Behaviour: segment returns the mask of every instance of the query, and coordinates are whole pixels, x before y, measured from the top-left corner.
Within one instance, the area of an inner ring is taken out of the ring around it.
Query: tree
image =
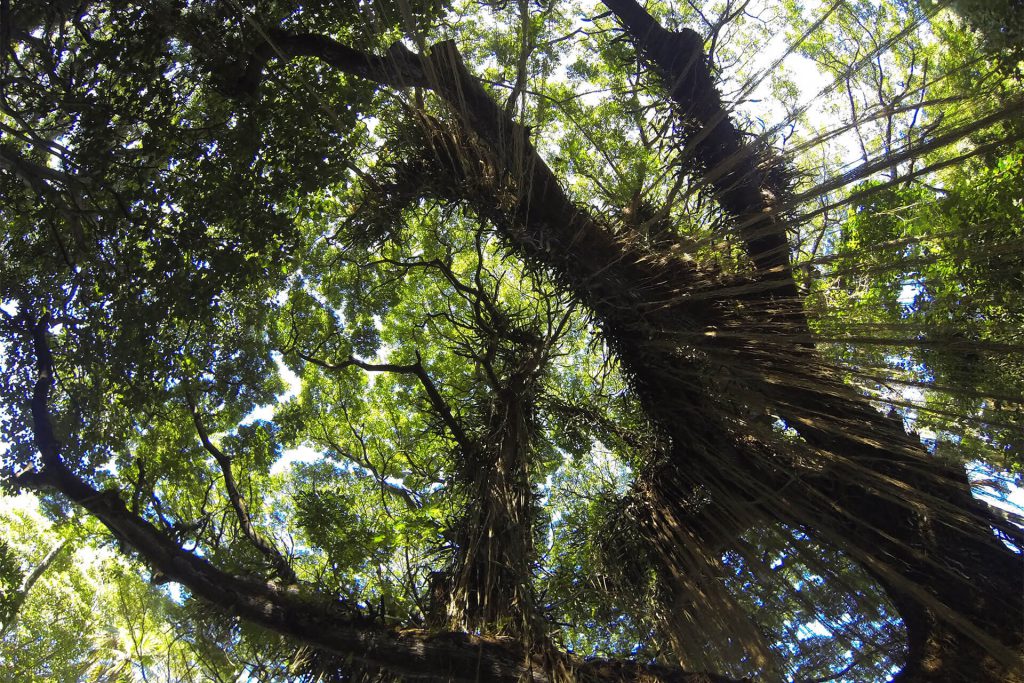
[[[146,3],[26,3],[5,11],[0,155],[7,234],[2,245],[6,485],[41,494],[57,520],[83,508],[157,585],[178,584],[183,594],[148,593],[168,611],[197,604],[189,624],[230,623],[212,642],[242,652],[246,674],[266,678],[474,680],[724,680],[723,675],[810,680],[1014,680],[1022,634],[1020,520],[973,497],[965,462],[1018,465],[1019,355],[1021,202],[1012,178],[1019,165],[1021,86],[1012,62],[969,50],[979,39],[955,20],[901,1],[759,11],[750,1],[688,8],[605,0],[607,12],[546,3]],[[814,124],[776,60],[748,74],[740,58],[789,28],[786,54],[802,51],[830,72],[850,117],[778,151],[780,126],[753,135],[756,118],[733,108],[772,76],[793,128]],[[852,132],[861,160],[849,170],[826,147]],[[319,458],[281,470],[283,454],[304,445]],[[914,425],[941,431],[942,448],[922,445]],[[891,384],[920,390],[913,406]],[[276,666],[256,653],[273,642]],[[989,177],[981,193],[967,179]]]
[[[12,601],[5,603],[0,654],[8,679],[21,681],[80,680],[115,682],[136,680],[171,681],[229,680],[235,678],[234,664],[245,656],[235,648],[225,649],[203,630],[189,628],[189,607],[179,606],[144,581],[124,557],[109,549],[89,551],[91,539],[97,529],[90,529],[91,521],[73,518],[58,526],[49,522],[30,495],[0,499],[0,517],[4,521],[3,542],[5,566],[3,589],[11,588]]]

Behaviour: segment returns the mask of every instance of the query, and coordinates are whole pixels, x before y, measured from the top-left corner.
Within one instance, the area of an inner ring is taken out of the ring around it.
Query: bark
[[[1021,644],[1020,560],[993,540],[988,525],[971,513],[969,485],[961,467],[931,460],[921,446],[845,386],[801,371],[801,365],[818,366],[812,354],[788,340],[803,336],[802,325],[784,331],[779,343],[723,343],[717,361],[733,352],[745,366],[739,373],[735,361],[725,367],[750,394],[764,396],[813,445],[821,449],[830,467],[823,475],[799,469],[785,460],[751,457],[722,438],[730,433],[716,416],[719,411],[699,394],[705,372],[679,351],[686,343],[700,345],[702,326],[731,323],[720,311],[699,300],[694,304],[679,295],[702,288],[696,269],[669,254],[643,254],[607,237],[600,226],[573,206],[527,141],[502,140],[501,132],[516,134],[465,71],[452,48],[446,48],[450,84],[438,87],[474,133],[490,143],[494,160],[505,156],[504,171],[521,183],[507,217],[492,216],[524,254],[556,268],[603,320],[651,415],[669,431],[678,450],[673,461],[694,481],[709,487],[724,507],[745,482],[765,482],[779,490],[799,480],[806,497],[773,496],[766,513],[823,531],[875,572],[905,617],[912,649],[906,677],[925,668],[923,643],[944,643],[947,670],[976,666],[978,675],[1001,681],[1014,669],[1011,653]],[[1005,596],[1009,608],[993,618],[992,604]],[[958,578],[943,569],[945,557],[956,558]],[[771,360],[781,355],[797,356],[781,369]],[[756,317],[732,324],[764,327],[764,321]],[[508,158],[510,148],[527,158]]]
[[[447,604],[447,627],[513,636],[531,643],[543,638],[535,608],[532,584],[532,572],[535,555],[533,536],[537,512],[529,475],[531,457],[532,407],[528,388],[525,394],[511,390],[499,391],[491,402],[484,441],[460,466],[460,479],[466,483],[468,503],[457,537],[455,555],[448,573],[445,600]]]
[[[915,436],[906,434],[900,420],[883,417],[850,390],[822,377],[815,388],[801,388],[792,382],[772,383],[763,377],[754,382],[775,403],[783,417],[811,444],[842,463],[825,474],[803,473],[803,482],[812,483],[813,496],[793,499],[788,510],[776,510],[805,525],[812,520],[873,572],[895,603],[907,627],[910,652],[901,680],[1002,680],[1014,667],[1015,653],[1022,644],[1024,565],[994,538],[984,520],[971,513],[977,508],[963,467],[930,461]],[[660,74],[671,98],[677,105],[697,167],[716,192],[761,275],[781,283],[778,288],[764,291],[782,309],[794,306],[777,298],[797,294],[790,267],[788,243],[776,200],[787,190],[776,183],[785,176],[779,169],[772,173],[773,162],[744,145],[740,132],[730,122],[706,64],[699,35],[687,29],[677,33],[666,31],[633,0],[603,0],[628,30],[644,60]],[[976,123],[938,136],[930,146],[945,146],[1020,109],[1014,104]],[[814,365],[813,351],[782,339],[775,350]],[[786,317],[792,337],[810,337],[802,313]],[[825,188],[838,188],[878,170],[868,164],[853,177],[841,176]],[[892,495],[900,490],[917,501],[917,511]],[[769,361],[768,373],[780,372]]]
[[[734,223],[744,242],[749,256],[760,271],[777,285],[776,295],[795,297],[797,292],[789,272],[789,245],[786,235],[786,220],[780,214],[781,200],[788,187],[786,174],[777,160],[772,159],[762,150],[746,144],[724,108],[705,57],[702,38],[695,31],[685,28],[678,32],[667,31],[634,0],[603,0],[605,4],[623,24],[645,61],[661,76],[669,96],[677,106],[677,115],[688,153],[689,172],[699,172],[714,190],[720,204],[734,219]]]
[[[689,673],[674,668],[598,660],[583,662],[557,652],[528,653],[513,639],[480,637],[462,633],[434,633],[420,629],[393,629],[378,624],[337,601],[257,579],[230,574],[182,548],[146,520],[130,512],[117,491],[99,491],[69,469],[63,461],[49,415],[48,401],[54,378],[52,357],[46,337],[46,321],[31,321],[24,312],[18,317],[28,328],[34,342],[37,373],[31,404],[33,434],[42,462],[38,470],[22,472],[16,484],[35,490],[54,489],[98,519],[127,547],[138,553],[152,568],[187,588],[190,593],[227,613],[322,650],[415,681],[523,683],[571,680],[658,683],[729,683],[729,679],[709,674]]]
[[[446,569],[433,574],[428,619],[430,627],[516,637],[530,645],[544,641],[534,606],[532,580],[534,553],[533,530],[537,515],[529,473],[534,426],[533,399],[536,389],[536,374],[544,348],[527,349],[523,360],[499,379],[491,362],[484,373],[490,378],[492,398],[485,417],[484,437],[474,439],[448,406],[418,357],[415,364],[371,364],[351,357],[339,363],[329,363],[298,351],[300,358],[333,372],[356,366],[364,371],[409,374],[418,377],[436,414],[442,419],[458,445],[456,486],[462,486],[468,502],[456,529],[453,554]],[[516,345],[508,331],[489,330],[494,334],[481,358],[516,354]],[[446,274],[468,295],[483,301],[482,306],[499,318],[503,314],[480,288],[462,285],[450,270]]]
[[[551,346],[561,334],[564,326],[549,321],[546,335],[539,330],[544,326],[531,319],[523,325],[517,321],[517,312],[497,302],[497,291],[491,292],[476,276],[472,285],[462,285],[462,291],[473,300],[472,332],[482,343],[476,359],[477,371],[489,392],[483,407],[482,430],[474,448],[463,453],[454,480],[467,497],[463,514],[456,532],[455,551],[446,574],[444,602],[447,608],[447,628],[514,636],[531,652],[550,648],[540,612],[536,608],[533,580],[536,559],[535,532],[539,512],[530,472],[535,465],[535,400]],[[455,283],[454,273],[446,271],[446,278]]]
[[[912,650],[905,679],[944,660],[947,671],[975,668],[979,680],[1003,680],[1015,668],[1012,654],[1021,642],[1020,561],[994,540],[986,523],[973,515],[967,478],[961,466],[933,462],[916,440],[886,424],[886,418],[846,387],[788,370],[795,377],[778,384],[769,357],[801,352],[787,340],[804,332],[799,321],[796,330],[784,330],[780,343],[733,344],[742,361],[756,369],[740,379],[751,395],[764,395],[809,442],[825,451],[825,460],[853,463],[845,469],[831,466],[825,475],[812,476],[781,459],[774,462],[744,456],[741,449],[732,448],[717,412],[692,387],[705,372],[679,353],[680,347],[698,338],[693,329],[723,319],[712,309],[680,304],[653,311],[642,304],[667,293],[695,286],[693,272],[666,258],[671,267],[636,278],[644,257],[631,261],[628,250],[619,245],[619,254],[611,258],[600,250],[566,250],[577,257],[570,267],[560,269],[571,283],[586,283],[580,295],[603,319],[652,416],[669,430],[678,451],[673,459],[689,479],[710,488],[720,509],[738,498],[745,502],[750,495],[736,496],[744,482],[776,481],[779,490],[795,478],[816,487],[806,499],[774,500],[766,508],[771,515],[830,532],[836,542],[866,564],[880,579],[906,620]],[[507,230],[513,240],[523,234],[550,235],[556,222],[552,208],[572,203],[556,190],[537,160],[528,189],[519,193],[530,198],[529,209],[517,212],[517,229]],[[756,235],[748,240],[752,257],[763,252],[762,269],[784,263],[783,252],[760,249]],[[886,439],[869,448],[847,423],[853,419],[859,432],[887,434]],[[580,235],[589,235],[587,220],[565,207],[562,220],[572,217]],[[940,643],[947,648],[941,660],[925,651],[925,643]],[[638,294],[640,301],[626,302],[611,289]],[[947,558],[955,558],[959,577],[942,568]],[[765,319],[754,317],[746,322],[754,330],[767,327]],[[993,616],[993,602],[1006,599],[1008,608]],[[558,269],[558,253],[544,260]],[[475,129],[494,130],[468,118]],[[783,293],[791,288],[781,285],[774,292]],[[804,356],[812,368],[816,359]]]
[[[839,396],[821,406],[821,396],[790,390],[787,400],[803,409],[792,420],[808,443],[831,453],[838,462],[826,476],[807,472],[802,479],[810,496],[789,502],[803,519],[816,519],[812,526],[860,562],[883,586],[905,623],[909,648],[907,666],[897,679],[902,682],[967,680],[989,681],[1021,680],[1020,653],[1024,623],[1024,562],[1002,545],[985,519],[981,504],[973,499],[963,466],[925,459],[916,452],[922,449],[915,436],[905,433],[901,419],[884,417],[862,402]],[[872,463],[873,482],[862,474],[866,463]],[[845,424],[836,423],[835,416],[844,418]],[[818,419],[824,413],[833,419]]]

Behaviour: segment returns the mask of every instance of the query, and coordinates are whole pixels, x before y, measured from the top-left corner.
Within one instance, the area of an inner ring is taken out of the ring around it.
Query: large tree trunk
[[[829,467],[820,474],[804,473],[804,482],[813,482],[815,496],[794,497],[789,503],[793,520],[821,528],[876,575],[904,619],[911,650],[900,681],[1001,680],[1010,675],[1022,641],[1024,565],[994,537],[989,526],[977,516],[964,467],[930,459],[914,436],[905,433],[900,419],[884,417],[851,391],[826,379],[817,383],[812,373],[789,372],[796,382],[753,382],[809,444],[825,453]],[[626,27],[644,60],[659,74],[676,105],[696,168],[715,190],[722,207],[731,217],[761,278],[778,286],[765,289],[762,295],[778,317],[762,328],[783,338],[770,350],[813,368],[818,361],[811,350],[785,340],[810,338],[791,271],[788,243],[778,201],[786,192],[785,175],[778,162],[745,144],[724,109],[707,66],[700,37],[688,29],[675,33],[665,30],[633,0],[603,0]],[[787,372],[761,360],[768,374],[778,377]],[[750,320],[752,332],[762,325]]]
[[[271,30],[274,43],[253,59],[241,85],[252,88],[269,57],[312,55],[346,72],[396,86],[416,85],[433,89],[448,103],[458,122],[451,144],[458,158],[437,159],[436,191],[469,204],[499,225],[507,241],[529,261],[548,267],[597,314],[651,415],[676,442],[674,470],[709,486],[720,508],[749,503],[751,492],[731,493],[729,482],[749,489],[763,481],[776,495],[763,505],[769,514],[815,529],[859,560],[880,578],[907,622],[912,657],[903,675],[905,681],[953,680],[972,669],[979,681],[1007,680],[1014,676],[1013,652],[1022,644],[1020,560],[996,543],[987,524],[971,512],[970,493],[963,470],[938,463],[853,392],[834,384],[823,385],[813,372],[793,372],[783,381],[770,359],[805,348],[791,343],[801,330],[785,329],[781,344],[755,336],[772,329],[760,297],[751,304],[751,294],[759,289],[793,293],[779,255],[786,253],[775,224],[741,222],[740,229],[762,276],[756,281],[729,282],[695,267],[670,249],[651,251],[623,241],[572,203],[528,139],[527,132],[500,109],[467,71],[452,43],[437,44],[426,58],[396,47],[385,58],[366,55],[321,36],[297,36]],[[273,589],[239,581],[180,551],[114,501],[48,462],[51,473],[39,484],[56,487],[94,514],[171,577],[212,602],[280,632],[396,669],[440,671],[437,657],[447,657],[452,680],[475,680],[485,660],[488,680],[515,680],[526,673],[542,680],[503,648],[483,641],[454,647],[426,638],[412,646],[400,646],[401,634],[385,635],[342,620],[330,628],[308,617],[308,606]],[[806,467],[792,457],[747,453],[743,444],[744,410],[782,415],[817,454]],[[743,150],[722,146],[723,159],[715,162],[713,144],[702,163],[708,173],[749,164]],[[693,110],[711,140],[726,134],[713,111]],[[735,198],[737,216],[756,206],[746,193]],[[790,362],[817,367],[809,350]],[[736,394],[735,407],[727,409],[729,381]],[[470,654],[476,646],[488,652],[484,660]],[[47,435],[36,432],[45,455]],[[699,81],[683,81],[686,88],[702,87]],[[706,447],[683,448],[695,440]],[[442,183],[444,175],[461,182]]]
[[[532,422],[531,389],[497,391],[491,402],[484,441],[457,470],[467,494],[467,508],[457,533],[455,553],[444,582],[445,624],[448,629],[514,636],[530,645],[541,638],[532,588],[532,575],[535,553],[533,537],[537,511],[530,479]]]
[[[777,479],[780,488],[795,479],[810,487],[805,498],[776,499],[768,505],[770,514],[813,528],[828,527],[832,542],[865,563],[881,549],[885,560],[867,568],[887,575],[884,585],[906,617],[912,646],[907,672],[926,671],[924,643],[944,643],[947,668],[961,672],[969,665],[992,681],[1010,678],[1015,667],[1011,653],[1023,642],[1020,620],[985,615],[992,601],[1006,595],[1004,615],[1021,615],[1020,559],[996,542],[987,523],[973,513],[968,482],[961,466],[936,462],[911,436],[894,434],[888,419],[847,388],[799,370],[801,362],[814,369],[819,363],[805,345],[794,345],[792,339],[806,338],[799,328],[784,327],[779,344],[757,336],[767,327],[763,316],[730,309],[727,299],[749,298],[759,287],[716,285],[672,253],[646,253],[611,238],[599,225],[571,204],[527,142],[492,141],[490,149],[520,149],[529,161],[508,161],[496,170],[520,181],[512,206],[485,202],[507,194],[494,190],[461,197],[505,227],[506,235],[526,256],[547,263],[596,311],[650,413],[679,444],[717,444],[717,448],[680,449],[676,470],[713,488],[720,508],[730,507],[730,491]],[[766,403],[794,426],[819,453],[817,466],[825,468],[815,476],[793,466],[788,458],[745,457],[722,417],[722,406],[706,398],[723,376],[732,377],[736,390]],[[481,137],[516,130],[509,124],[486,123],[498,114],[479,94],[464,96],[476,83],[459,78],[461,63],[449,58],[447,76],[461,84],[461,98],[452,102]],[[502,154],[466,147],[465,158],[486,158],[498,165]],[[996,656],[980,669],[976,640]],[[944,558],[954,557],[962,581],[951,581]],[[796,359],[781,374],[770,360],[782,355]],[[851,419],[861,433],[878,435],[871,440],[851,431]],[[744,328],[753,330],[755,343],[744,342]],[[732,338],[717,335],[717,328],[732,329]],[[751,466],[745,476],[737,464],[745,461]],[[513,176],[508,167],[527,169]]]
[[[809,444],[826,452],[837,462],[823,475],[811,473],[804,476],[809,494],[790,501],[803,519],[815,518],[823,536],[834,539],[878,579],[899,612],[906,626],[909,648],[907,666],[898,679],[902,682],[1021,680],[1020,653],[1024,615],[1024,563],[1000,542],[982,515],[983,507],[973,499],[964,467],[926,456],[915,436],[906,434],[900,418],[883,416],[852,397],[833,397],[828,404],[820,394],[797,391],[788,393],[788,400],[803,410],[791,419]],[[865,478],[862,471],[868,462],[873,466],[872,478]]]
[[[525,683],[551,683],[572,679],[613,683],[735,683],[727,678],[710,674],[684,672],[677,668],[600,660],[581,661],[558,651],[531,652],[515,639],[386,627],[359,613],[357,609],[329,597],[306,593],[294,586],[287,587],[255,578],[233,575],[181,547],[165,533],[129,510],[116,490],[97,490],[63,463],[47,405],[54,380],[53,361],[46,336],[48,320],[33,321],[23,312],[19,317],[34,341],[37,375],[31,403],[33,438],[40,453],[40,464],[21,473],[15,483],[37,491],[54,490],[95,517],[123,544],[171,581],[179,583],[192,594],[226,613],[373,670],[382,670],[409,681]]]

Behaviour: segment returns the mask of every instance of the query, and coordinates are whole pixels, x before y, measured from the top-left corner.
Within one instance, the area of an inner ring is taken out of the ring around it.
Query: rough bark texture
[[[963,466],[931,461],[914,435],[906,435],[900,420],[882,416],[849,390],[823,377],[819,389],[801,388],[790,382],[757,381],[777,390],[766,392],[784,418],[813,446],[829,453],[834,464],[826,473],[802,473],[813,495],[791,501],[794,520],[806,524],[813,520],[876,575],[900,611],[908,631],[910,654],[900,680],[1000,680],[1009,675],[1022,642],[1024,566],[991,535],[988,525],[973,512],[977,510]],[[793,337],[810,338],[802,314],[780,297],[796,297],[785,230],[776,200],[787,189],[776,184],[785,174],[746,146],[723,107],[704,57],[701,38],[690,30],[669,33],[633,0],[603,0],[624,24],[646,62],[660,74],[671,98],[678,105],[692,152],[723,208],[733,217],[739,234],[762,277],[779,282],[779,287],[764,291],[784,311]],[[810,350],[782,340],[776,349],[813,367],[816,360]],[[918,505],[894,497],[901,489]],[[869,468],[875,481],[859,486]],[[765,374],[783,375],[769,363]],[[1001,664],[993,660],[992,653],[1002,651]]]
[[[39,468],[19,475],[18,484],[35,490],[54,489],[98,519],[124,544],[169,580],[179,583],[196,596],[228,613],[295,640],[412,681],[536,683],[570,680],[651,683],[729,683],[729,679],[711,674],[689,673],[678,669],[625,662],[581,661],[557,652],[529,653],[516,639],[414,629],[396,629],[379,625],[344,604],[258,579],[230,574],[185,550],[147,521],[133,514],[116,491],[99,491],[69,469],[61,458],[49,415],[48,402],[53,382],[53,362],[46,336],[46,321],[31,321],[25,313],[21,317],[34,340],[37,372],[31,407],[35,441],[42,460]]]
[[[673,439],[673,468],[723,502],[756,500],[754,487],[778,492],[763,504],[763,514],[815,527],[877,575],[907,622],[912,657],[901,681],[959,680],[970,669],[978,681],[1010,680],[1022,635],[1021,562],[999,545],[973,511],[963,469],[931,461],[915,441],[846,387],[805,370],[816,366],[812,353],[790,341],[803,330],[790,330],[782,344],[742,333],[772,328],[756,306],[742,307],[758,286],[779,296],[793,293],[785,237],[760,185],[746,180],[758,176],[757,157],[738,144],[703,65],[700,47],[691,34],[673,35],[644,23],[631,2],[608,2],[631,25],[643,50],[670,77],[670,91],[694,122],[694,153],[732,214],[761,276],[760,282],[727,282],[698,268],[670,249],[654,251],[625,242],[574,204],[528,140],[527,132],[498,107],[466,69],[452,43],[437,44],[426,57],[398,47],[382,58],[364,54],[323,37],[270,32],[274,42],[251,60],[238,88],[252,90],[271,56],[315,56],[345,72],[397,87],[415,85],[432,89],[449,104],[456,120],[455,157],[438,160],[442,172],[477,181],[446,190],[494,221],[526,260],[552,269],[598,316],[651,415]],[[451,680],[548,680],[545,666],[534,667],[511,643],[453,634],[432,635],[379,628],[274,586],[230,576],[178,548],[145,521],[132,516],[114,493],[98,493],[60,463],[45,411],[51,362],[44,362],[33,410],[45,470],[32,481],[58,489],[88,510],[162,572],[211,603],[281,633],[409,676]],[[727,419],[717,398],[727,380],[745,397],[757,397],[792,424],[820,457],[812,467],[801,467],[794,458],[751,450],[742,439],[743,420]],[[593,663],[578,666],[608,680],[700,680],[678,672],[625,664]],[[789,367],[777,367],[779,355],[789,354]],[[756,473],[737,481],[736,472]],[[718,334],[731,328],[739,337]]]
[[[533,460],[534,408],[538,348],[532,348],[502,370],[503,377],[493,376],[494,367],[488,366],[492,397],[486,408],[485,426],[481,442],[465,456],[459,467],[458,481],[466,482],[468,503],[458,533],[454,557],[444,582],[443,598],[447,605],[445,625],[449,630],[465,630],[513,636],[529,648],[546,641],[535,607],[532,583],[535,558],[534,536],[537,513],[530,476]]]

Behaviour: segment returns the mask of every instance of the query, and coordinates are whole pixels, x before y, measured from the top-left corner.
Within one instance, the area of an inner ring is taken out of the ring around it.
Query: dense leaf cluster
[[[5,5],[0,83],[0,376],[5,531],[0,541],[0,661],[24,680],[683,680],[689,670],[776,680],[998,681],[1014,675],[1020,561],[1021,517],[972,498],[972,487],[1006,499],[1021,468],[1024,288],[1020,66],[996,51],[1017,29],[959,2],[970,26],[951,13],[907,2],[685,4],[510,2],[62,2]],[[819,96],[807,89],[807,64],[828,84]]]

